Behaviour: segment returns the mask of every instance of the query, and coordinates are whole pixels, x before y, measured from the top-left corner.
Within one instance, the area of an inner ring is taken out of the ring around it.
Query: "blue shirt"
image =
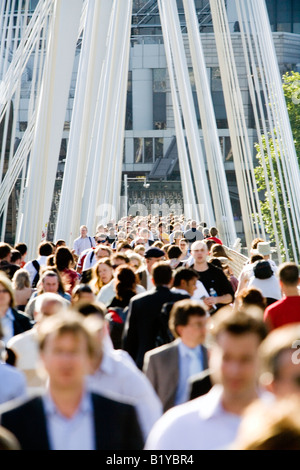
[[[43,397],[43,400],[45,409],[50,448],[52,450],[95,450],[95,435],[94,424],[93,407],[90,393],[85,393],[77,410],[71,418],[64,417],[57,408],[51,397],[50,392]]]
[[[175,405],[182,404],[188,400],[188,381],[189,377],[195,373],[200,372],[204,370],[203,363],[203,356],[201,346],[199,344],[196,348],[192,349],[188,347],[181,341],[178,346],[179,356],[179,378],[178,385],[176,393],[175,401]],[[194,365],[191,370],[191,353],[195,356]]]
[[[12,312],[12,308],[9,308],[6,312],[6,314],[0,319],[3,333],[2,341],[4,342],[5,346],[9,340],[14,336],[14,322],[15,318]]]
[[[27,384],[25,375],[20,371],[14,367],[0,362],[0,404],[3,404],[9,401],[19,398],[26,398],[27,394]]]

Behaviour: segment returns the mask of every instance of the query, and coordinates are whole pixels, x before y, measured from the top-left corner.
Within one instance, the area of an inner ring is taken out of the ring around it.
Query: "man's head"
[[[153,265],[156,263],[165,259],[165,253],[164,251],[160,249],[155,247],[151,247],[145,252],[145,256],[147,268],[149,273],[152,274],[153,272]]]
[[[267,337],[261,345],[260,352],[262,363],[261,383],[278,397],[288,396],[292,394],[296,394],[300,395],[300,352],[299,348],[300,344],[300,323],[283,326],[272,331]]]
[[[188,268],[181,268],[176,271],[174,278],[173,285],[173,286],[179,289],[182,289],[186,291],[192,296],[197,288],[196,285],[199,278],[199,276],[195,270]]]
[[[197,301],[186,299],[174,303],[170,313],[169,323],[169,327],[174,337],[180,337],[183,343],[190,348],[194,348],[198,345],[204,343],[206,336],[207,313]]]
[[[211,227],[209,232],[211,237],[216,237],[218,234],[218,229],[215,227]]]
[[[93,337],[83,323],[83,317],[75,311],[69,311],[64,313],[60,312],[45,319],[41,324],[39,330],[39,343],[41,358],[49,377],[50,389],[55,389],[60,392],[77,390],[83,388],[86,375],[91,372],[95,353],[95,342]]]
[[[28,248],[27,249],[27,245],[24,243],[19,243],[15,245],[14,248],[20,252],[22,257],[23,260],[26,257]]]
[[[152,275],[155,286],[170,286],[172,282],[173,278],[173,272],[168,262],[161,261],[156,263],[153,266]]]
[[[37,296],[35,303],[34,310],[34,318],[37,323],[40,323],[44,319],[59,312],[60,311],[66,309],[66,304],[64,300],[60,295],[53,293],[48,292]]]
[[[0,243],[0,259],[1,261],[5,261],[10,262],[11,260],[11,256],[12,248],[9,244],[5,243]]]
[[[267,328],[261,317],[241,310],[236,310],[230,307],[225,307],[215,314],[213,318],[210,332],[214,341],[211,348],[210,367],[212,371],[212,378],[214,382],[223,384],[224,392],[231,400],[234,399],[242,400],[256,390],[259,372],[259,355],[258,351],[261,343],[265,338],[267,334]]]
[[[41,278],[42,289],[44,293],[47,292],[53,293],[57,293],[59,289],[59,278],[57,274],[53,271],[48,270],[44,272]]]
[[[51,243],[49,242],[44,242],[40,243],[38,251],[40,256],[44,256],[47,257],[53,254],[53,247]]]
[[[197,241],[192,244],[191,249],[191,255],[192,255],[194,259],[196,264],[201,264],[206,262],[207,260],[208,254],[208,250],[207,246],[204,242],[200,241]]]
[[[112,250],[110,247],[103,245],[99,244],[95,249],[95,256],[97,260],[99,260],[105,258],[110,258],[112,254]]]
[[[282,264],[279,268],[278,275],[281,288],[283,291],[287,291],[291,289],[297,289],[298,286],[300,282],[299,269],[298,265],[295,263],[289,262],[287,262]]]
[[[82,302],[91,303],[95,301],[95,295],[91,287],[87,284],[79,284],[73,289],[72,294],[72,305],[77,305],[77,304]]]
[[[86,225],[82,225],[80,228],[80,235],[82,238],[86,238],[87,237],[88,229]]]

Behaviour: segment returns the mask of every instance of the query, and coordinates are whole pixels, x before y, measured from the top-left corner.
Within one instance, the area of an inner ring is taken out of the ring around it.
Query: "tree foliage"
[[[255,178],[260,196],[260,203],[265,230],[268,234],[271,242],[276,242],[275,233],[276,229],[280,241],[279,246],[283,259],[286,259],[286,253],[284,248],[282,228],[280,222],[280,210],[283,228],[286,238],[287,244],[290,248],[289,253],[290,259],[293,259],[290,236],[288,226],[287,213],[289,209],[289,198],[280,181],[280,174],[276,160],[278,159],[280,164],[280,147],[277,139],[274,139],[270,135],[262,136],[262,146],[255,144],[257,161],[258,165],[255,169]],[[283,89],[290,121],[299,167],[300,165],[300,73],[296,72],[287,72],[283,77]],[[271,205],[274,209],[275,225],[275,231],[273,223],[270,209]],[[268,145],[270,150],[270,154],[272,158],[272,166],[270,163],[268,153]],[[270,195],[267,189],[267,183],[265,173],[265,168],[270,190]],[[278,195],[278,200],[276,200],[275,191],[276,187]],[[273,166],[273,173],[271,168]]]

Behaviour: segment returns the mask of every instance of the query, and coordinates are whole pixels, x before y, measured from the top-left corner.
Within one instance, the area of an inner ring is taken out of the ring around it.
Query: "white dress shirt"
[[[29,262],[25,264],[24,269],[26,269],[29,274],[30,278],[30,285],[32,285],[32,283],[37,273],[37,272],[31,261],[29,261]],[[44,267],[47,265],[47,261],[48,257],[46,256],[40,256],[36,259],[40,266],[40,267]]]
[[[163,416],[154,426],[146,442],[145,450],[216,450],[227,449],[233,442],[236,436],[242,417],[243,416],[227,412],[223,407],[221,402],[223,390],[222,385],[215,385],[209,393],[186,403],[173,408],[166,412]]]
[[[117,350],[108,352],[104,352],[102,361],[99,368],[94,375],[87,377],[87,386],[89,390],[115,400],[131,404],[136,407],[137,415],[145,440],[155,422],[162,416],[163,411],[161,402],[155,392],[150,382],[147,378],[137,367],[129,355],[125,351]]]
[[[26,398],[27,395],[26,380],[25,376],[18,370],[11,366],[6,364],[0,363],[0,404],[3,404],[15,399],[20,398]]]
[[[89,249],[96,246],[96,244],[94,238],[88,236],[84,238],[82,237],[77,238],[74,242],[73,247],[75,254],[78,256],[85,250]]]

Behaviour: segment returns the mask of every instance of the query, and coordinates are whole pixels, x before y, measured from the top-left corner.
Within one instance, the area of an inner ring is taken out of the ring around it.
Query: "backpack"
[[[37,260],[33,260],[32,263],[37,272],[32,282],[32,287],[35,289],[39,281],[40,276],[39,272],[40,270],[40,265]]]
[[[118,307],[108,307],[108,312],[105,317],[108,322],[109,326],[109,331],[112,342],[115,349],[121,349],[122,343],[122,337],[124,326],[127,316],[128,311],[128,307],[124,308]]]

